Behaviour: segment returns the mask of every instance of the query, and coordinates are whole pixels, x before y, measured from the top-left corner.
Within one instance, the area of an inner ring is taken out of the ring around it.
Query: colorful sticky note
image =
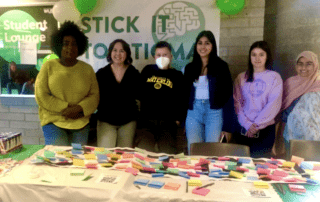
[[[99,160],[108,160],[107,156],[103,154],[97,154],[98,161]]]
[[[74,158],[73,161],[73,165],[75,166],[79,166],[84,167],[85,165],[84,160],[80,159],[78,159]]]
[[[198,187],[202,186],[202,181],[200,180],[188,180],[188,186],[198,186]]]
[[[194,189],[193,188],[192,193],[195,194],[205,196],[210,192],[210,189],[200,188],[199,190],[198,187]]]
[[[55,157],[55,153],[51,151],[45,150],[44,152],[44,156],[47,158],[54,158]]]
[[[254,181],[258,181],[259,180],[258,177],[254,176],[247,176],[247,180]]]
[[[101,147],[96,147],[94,151],[103,152],[105,151],[105,148]]]
[[[134,181],[134,184],[143,185],[141,186],[146,186],[150,180],[146,179],[138,179]]]
[[[278,170],[274,170],[276,171],[273,171],[273,175],[277,176],[286,177],[288,176],[288,173],[283,171]]]
[[[96,160],[96,158],[95,154],[84,154],[85,159],[90,160]]]
[[[230,171],[229,176],[234,177],[240,179],[244,178],[243,177],[243,174],[235,171]]]
[[[295,162],[291,162],[287,161],[285,162],[284,162],[282,166],[284,167],[288,167],[293,168],[295,166]]]
[[[292,155],[291,160],[291,162],[294,162],[298,164],[298,165],[302,164],[300,163],[304,161],[304,160],[305,159],[297,156]]]
[[[312,170],[313,168],[313,164],[305,162],[301,162],[300,167],[303,169],[308,169]]]
[[[155,178],[160,177],[164,177],[164,174],[162,173],[152,173],[152,177]]]
[[[248,164],[252,161],[249,159],[243,158],[239,158],[238,161],[239,163]]]
[[[153,181],[149,183],[148,186],[149,187],[155,188],[159,189],[164,186],[165,183],[163,182],[157,181]]]
[[[73,169],[70,171],[70,175],[75,176],[79,176],[84,175],[85,171],[84,169]]]
[[[128,167],[127,167],[125,171],[126,172],[132,173],[132,174],[136,176],[138,174],[139,170],[134,168]]]
[[[82,154],[84,152],[81,150],[74,150],[74,148],[71,152],[73,153],[71,154]]]
[[[145,152],[146,151],[137,147],[133,148],[136,150],[134,151],[144,154]]]
[[[269,184],[265,182],[264,182],[257,181],[253,182],[255,187],[258,188],[268,189],[269,188]]]
[[[73,149],[78,150],[82,150],[82,148],[81,144],[75,143],[71,143],[71,147],[72,145]]]
[[[164,185],[164,189],[177,190],[180,188],[181,184],[169,182],[168,183]]]
[[[103,167],[112,167],[114,165],[110,163],[101,163],[100,165]]]

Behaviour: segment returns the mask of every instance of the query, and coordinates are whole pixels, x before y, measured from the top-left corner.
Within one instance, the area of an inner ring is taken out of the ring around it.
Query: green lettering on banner
[[[148,49],[148,43],[145,43],[145,48],[144,46],[145,51],[144,49],[145,53],[145,59],[148,59],[149,58]]]
[[[87,33],[91,31],[91,26],[87,23],[86,22],[86,21],[90,21],[90,18],[88,17],[83,17],[81,21],[82,21],[82,24],[88,29],[85,30],[84,28],[83,31],[85,33]]]
[[[142,47],[142,43],[133,43],[132,45],[135,49],[135,59],[139,59],[139,48]]]
[[[185,58],[184,50],[183,43],[181,43],[181,44],[177,51],[175,52],[174,48],[173,50],[172,48],[172,54],[176,60],[178,58],[181,53],[181,59],[184,60]]]
[[[186,59],[189,60],[192,56],[193,58],[193,52],[195,44],[195,42],[191,47],[188,54]]]
[[[157,16],[152,16],[152,33],[155,33],[156,31],[156,20]]]
[[[100,21],[103,20],[103,17],[92,17],[92,19],[96,21],[96,33],[99,33],[100,31]]]
[[[86,56],[86,59],[89,59],[89,55],[88,51],[89,49],[85,52]],[[92,43],[88,43],[88,48],[91,47],[92,47]]]
[[[121,33],[125,30],[123,28],[119,29],[117,29],[115,25],[116,23],[116,21],[121,20],[119,21],[124,21],[124,18],[120,16],[116,17],[112,20],[112,22],[111,26],[114,32],[119,33]]]
[[[154,44],[151,49],[151,54],[154,58],[155,52],[155,48],[156,44]]]
[[[105,33],[108,33],[109,31],[109,18],[107,17],[105,17]]]
[[[131,17],[129,15],[127,18],[127,33],[130,33],[130,27],[132,27],[132,28],[137,34],[139,31],[134,24],[138,19],[140,17],[136,16],[133,20],[134,21],[131,21]]]
[[[108,51],[106,45],[102,43],[97,43],[94,47],[93,53],[94,51],[94,56],[99,59],[104,59],[106,56]],[[97,50],[100,46],[101,47],[104,49],[104,53],[100,55],[98,55]]]
[[[159,15],[159,19],[163,20],[162,21],[162,32],[166,32],[166,20],[170,18],[170,16],[168,15]]]

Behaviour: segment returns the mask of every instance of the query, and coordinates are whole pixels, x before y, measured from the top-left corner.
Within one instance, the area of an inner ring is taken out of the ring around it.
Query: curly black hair
[[[125,65],[131,65],[133,61],[132,57],[131,56],[131,51],[130,47],[128,43],[121,39],[117,39],[113,41],[110,45],[108,51],[107,57],[107,61],[112,64],[113,62],[111,56],[112,51],[116,43],[120,42],[122,45],[123,49],[126,53],[126,58],[124,62]]]
[[[70,21],[67,21],[62,24],[61,28],[52,34],[51,39],[51,48],[54,53],[59,56],[60,59],[61,55],[61,52],[63,44],[63,38],[66,36],[71,36],[75,38],[77,44],[78,52],[78,56],[82,55],[88,48],[88,38],[74,22]]]

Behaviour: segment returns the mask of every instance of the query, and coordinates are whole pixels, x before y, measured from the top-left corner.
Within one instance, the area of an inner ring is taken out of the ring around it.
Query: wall
[[[265,8],[265,0],[246,0],[245,8],[238,14],[233,16],[229,16],[224,14],[221,15],[221,19],[220,44],[220,56],[228,63],[233,79],[235,79],[237,75],[247,69],[248,59],[248,55],[249,49],[253,42],[260,40],[263,40],[264,18]]]
[[[220,55],[224,60],[228,62],[233,79],[241,72],[246,70],[247,66],[248,52],[250,45],[255,41],[263,39],[264,13],[265,0],[246,0],[246,6],[238,15],[232,16],[228,16],[224,14],[221,15],[220,34]],[[19,97],[11,98],[0,98],[0,132],[15,131],[23,133],[23,144],[44,144],[44,140],[38,116],[38,111],[37,106],[33,97],[27,98],[17,98]]]

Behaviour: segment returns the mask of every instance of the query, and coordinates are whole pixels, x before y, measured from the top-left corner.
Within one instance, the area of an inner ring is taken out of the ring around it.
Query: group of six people
[[[284,84],[279,74],[272,70],[272,62],[271,53],[267,43],[263,41],[254,42],[249,51],[248,70],[238,75],[233,84],[228,64],[217,55],[217,47],[214,35],[211,31],[203,31],[196,37],[192,61],[181,72],[171,67],[172,57],[170,44],[164,41],[158,42],[155,46],[155,64],[144,67],[141,73],[132,65],[130,46],[123,39],[117,39],[110,44],[107,56],[108,65],[101,68],[95,73],[92,67],[86,63],[76,58],[81,55],[88,49],[88,39],[81,31],[78,26],[71,22],[65,22],[62,26],[52,37],[52,49],[58,55],[59,59],[50,60],[43,65],[37,77],[35,85],[35,95],[39,108],[39,114],[46,144],[63,145],[69,145],[73,142],[87,144],[90,127],[89,123],[90,115],[97,111],[97,146],[109,148],[114,147],[133,147],[133,145],[152,151],[158,151],[168,153],[176,153],[176,138],[178,125],[185,127],[189,152],[191,143],[202,142],[218,142],[222,136],[228,136],[233,133],[233,142],[250,146],[251,157],[270,156],[276,135],[275,124],[278,122],[280,137],[284,131],[286,146],[291,138],[306,139],[305,134],[313,131],[314,139],[318,138],[317,121],[308,121],[308,128],[301,124],[305,118],[314,119],[319,119],[313,112],[320,103],[320,92],[319,66],[317,56],[308,50],[298,55],[296,69],[298,75],[288,79]],[[301,110],[307,111],[301,118]]]

